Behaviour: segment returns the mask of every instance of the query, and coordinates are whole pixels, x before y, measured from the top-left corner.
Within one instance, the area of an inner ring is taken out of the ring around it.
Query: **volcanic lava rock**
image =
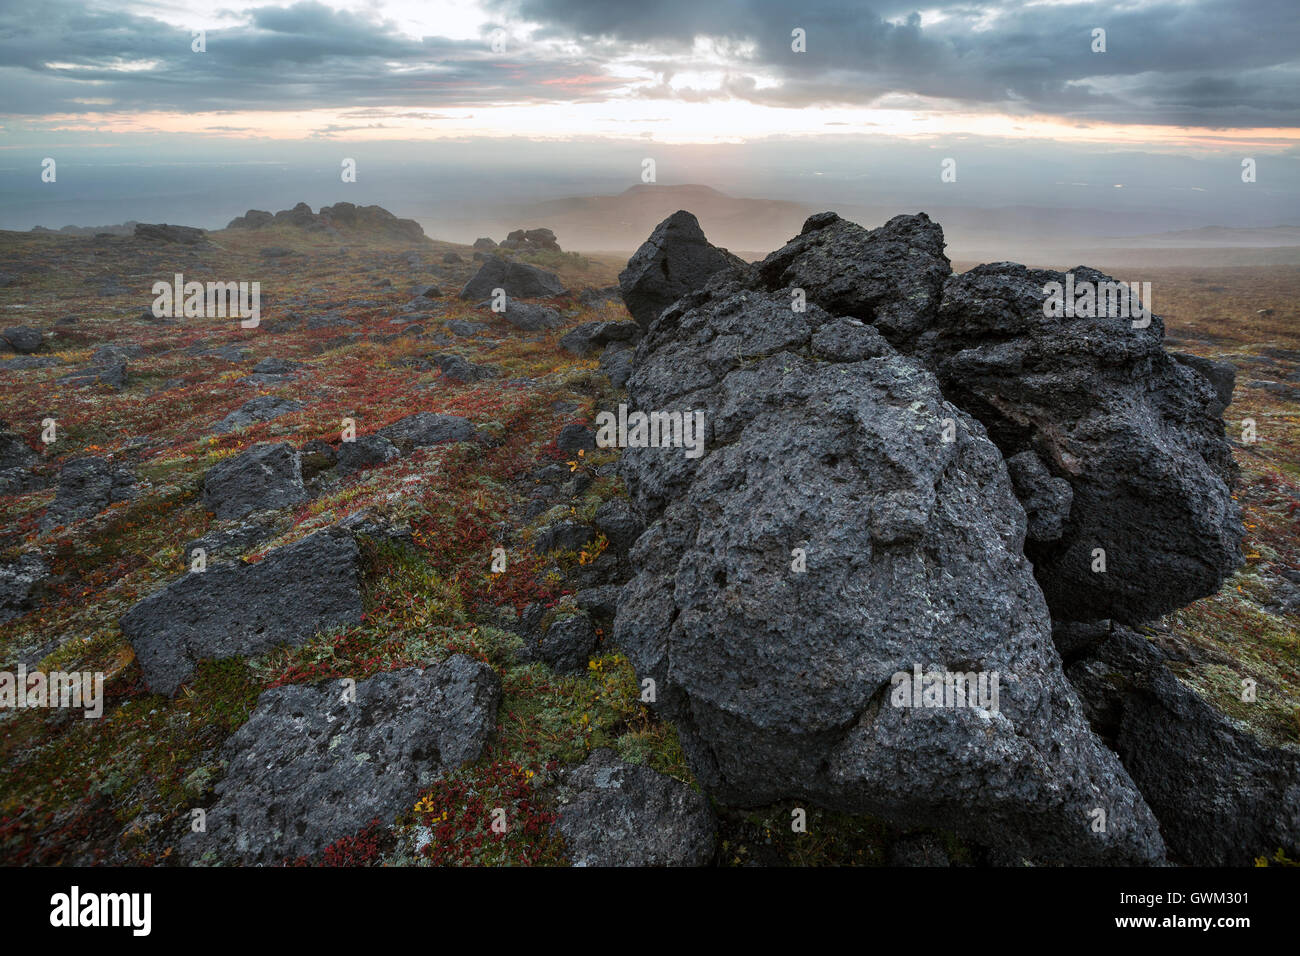
[[[626,763],[607,747],[594,750],[585,762],[568,775],[561,787],[556,828],[564,838],[569,861],[575,866],[704,866],[713,859],[717,842],[716,823],[707,799],[681,782],[646,767]]]
[[[541,298],[562,295],[565,290],[559,278],[554,274],[524,263],[514,262],[495,257],[489,257],[461,291],[459,297],[463,300],[480,300],[493,296],[493,289],[502,288],[508,298]]]
[[[1061,478],[1053,477],[1033,451],[1026,451],[1010,457],[1006,461],[1016,494],[1026,512],[1028,520],[1027,538],[1036,542],[1056,541],[1060,538],[1072,506],[1073,492],[1069,482]]]
[[[641,328],[637,324],[625,322],[597,321],[581,324],[566,334],[558,341],[561,347],[572,354],[583,357],[599,351],[612,342],[632,342],[640,338]]]
[[[473,363],[469,361],[462,356],[453,354],[432,354],[428,357],[437,365],[444,379],[465,383],[472,383],[497,377],[497,370],[490,366]]]
[[[461,654],[433,667],[384,672],[356,683],[354,699],[339,681],[274,688],[263,692],[248,722],[231,736],[222,750],[230,769],[216,788],[216,803],[206,811],[206,832],[187,834],[181,845],[181,856],[188,861],[258,865],[315,856],[339,838],[354,836],[376,817],[386,823],[414,804],[420,791],[456,768],[479,757],[493,730],[500,697],[499,679],[488,665]]]
[[[218,462],[205,475],[202,497],[204,507],[213,512],[218,519],[239,519],[252,512],[287,507],[305,502],[307,497],[302,478],[300,452],[288,443],[259,443],[237,456]]]
[[[69,524],[100,513],[112,504],[130,499],[134,494],[135,481],[130,471],[103,458],[88,457],[67,461],[60,471],[55,499],[48,508],[40,523],[42,531]]]
[[[445,443],[473,440],[477,434],[474,425],[466,418],[427,412],[420,412],[401,419],[379,430],[377,434],[389,440],[405,453],[413,449]]]
[[[358,547],[350,535],[338,529],[327,529],[274,550],[257,563],[215,564],[202,571],[191,571],[133,606],[120,620],[121,628],[133,647],[150,691],[171,695],[191,677],[198,660],[252,656],[282,645],[299,646],[323,629],[359,624],[362,615],[361,578]]]
[[[579,613],[556,620],[535,637],[526,637],[521,659],[540,661],[548,665],[558,674],[580,674],[586,672],[588,663],[597,646],[598,636],[588,614]]]
[[[211,427],[214,433],[223,434],[273,419],[280,416],[300,411],[305,407],[302,403],[272,395],[262,395],[246,402],[238,409],[230,413]],[[259,362],[259,367],[265,364]]]
[[[1022,549],[1027,523],[1001,456],[981,425],[945,400],[933,375],[864,327],[874,358],[827,362],[812,355],[814,336],[835,319],[814,304],[796,313],[786,292],[759,292],[724,274],[665,310],[638,347],[628,394],[629,408],[703,413],[707,441],[702,457],[688,458],[681,447],[628,447],[619,464],[634,507],[649,525],[629,555],[635,575],[622,593],[614,634],[641,676],[656,681],[659,705],[675,724],[699,783],[724,804],[755,807],[798,796],[837,810],[874,814],[904,825],[942,827],[1041,862],[1154,863],[1165,854],[1156,821],[1117,759],[1091,733],[1053,645],[1047,608]],[[985,697],[936,707],[908,695],[916,672],[984,674]],[[1098,807],[1106,814],[1104,833],[1091,828]],[[996,702],[989,690],[995,675],[1001,683]]]
[[[31,448],[25,441],[0,423],[0,495],[17,493],[37,487],[40,483],[33,470],[40,461],[40,455]]]
[[[27,326],[15,326],[3,330],[0,334],[0,339],[16,353],[24,355],[33,353],[40,349],[44,342],[42,333],[38,330]]]
[[[1226,378],[1208,379],[1194,364],[1176,360],[1163,349],[1163,321],[1153,314],[1145,327],[1135,327],[1136,300],[1121,283],[1123,314],[1067,318],[1046,316],[1047,283],[1066,283],[1066,274],[1001,263],[979,266],[947,282],[938,316],[918,351],[936,372],[947,399],[979,419],[1008,459],[1031,450],[1053,476],[1069,482],[1073,499],[1059,541],[1030,540],[1027,552],[1055,618],[1074,620],[1114,619],[1130,623],[1150,619],[1217,591],[1226,577],[1242,563],[1240,511],[1231,496],[1237,473],[1222,421]],[[1080,267],[1072,271],[1075,286],[1115,282],[1108,275]]]
[[[533,332],[557,327],[563,323],[563,319],[556,310],[534,303],[530,303],[513,300],[508,300],[502,316],[514,327],[523,331]]]
[[[0,624],[29,613],[38,605],[43,586],[50,576],[50,569],[39,553],[29,552],[21,555],[17,561],[0,563]]]
[[[628,311],[643,329],[648,329],[664,309],[685,294],[700,289],[712,275],[722,270],[745,266],[743,260],[708,242],[695,216],[684,210],[679,210],[660,223],[629,261],[628,266],[619,274],[619,286]]]
[[[354,440],[340,443],[337,450],[337,466],[339,475],[348,475],[365,468],[382,465],[400,456],[401,452],[391,441],[379,434],[358,436]]]
[[[758,264],[756,273],[766,289],[803,289],[808,302],[813,302],[834,315],[854,317],[878,329],[894,346],[909,352],[908,343],[932,323],[951,265],[944,253],[943,229],[924,214],[896,216],[878,229],[869,230],[829,212],[809,217],[799,236]]]
[[[1108,638],[1069,668],[1068,675],[1077,688],[1093,727],[1115,750],[1158,818],[1173,859],[1186,864],[1205,866],[1250,866],[1256,857],[1270,857],[1280,848],[1293,859],[1300,851],[1300,752],[1266,745],[1233,723],[1193,690],[1183,685],[1168,668],[1168,654],[1138,633],[1117,625]]]

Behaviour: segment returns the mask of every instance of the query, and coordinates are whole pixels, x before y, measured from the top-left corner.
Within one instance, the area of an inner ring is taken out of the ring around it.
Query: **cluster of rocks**
[[[290,226],[312,232],[321,232],[337,237],[351,231],[400,240],[419,240],[424,238],[423,228],[415,220],[398,218],[379,205],[358,206],[349,202],[340,202],[330,206],[324,206],[315,214],[307,203],[300,202],[291,209],[282,210],[273,214],[268,211],[253,209],[229,222],[226,229],[256,230],[270,226]]]
[[[280,645],[297,646],[325,628],[358,623],[361,611],[361,573],[355,535],[387,536],[391,531],[359,526],[333,527],[272,550],[257,563],[207,561],[228,554],[238,554],[276,533],[278,513],[308,502],[329,481],[394,460],[421,447],[476,439],[476,427],[466,418],[421,412],[403,418],[375,432],[335,446],[317,440],[298,448],[288,443],[261,443],[216,464],[205,474],[200,500],[216,521],[208,534],[186,546],[187,572],[133,606],[119,622],[134,649],[149,690],[172,695],[191,676],[198,660],[258,654]],[[87,493],[64,496],[61,478],[60,494],[45,521],[63,519],[75,502],[87,500]],[[101,475],[99,498],[118,493]],[[85,485],[78,468],[65,481]],[[202,549],[201,571],[192,564],[197,549]],[[64,465],[65,476],[77,462]]]
[[[904,825],[949,828],[1012,859],[1048,863],[1213,863],[1300,844],[1293,757],[1245,747],[1223,719],[1136,648],[1130,627],[1216,591],[1241,561],[1241,517],[1232,495],[1235,473],[1221,417],[1232,393],[1231,367],[1165,351],[1160,317],[1139,328],[1126,317],[1048,318],[1044,285],[1065,275],[1002,262],[953,276],[940,227],[920,213],[868,230],[830,213],[812,216],[792,242],[752,266],[708,244],[693,216],[680,211],[659,226],[619,277],[624,300],[644,334],[632,353],[627,403],[632,409],[705,414],[706,452],[688,459],[681,448],[628,448],[619,465],[644,532],[629,552],[634,576],[620,596],[614,634],[642,677],[656,681],[659,708],[675,722],[696,777],[720,803],[750,807],[795,798]],[[898,676],[915,670],[1002,677],[993,706],[900,706]],[[1240,788],[1228,768],[1249,764],[1260,777]],[[1225,813],[1238,815],[1227,835],[1212,833]],[[1080,266],[1078,280],[1110,281]]]
[[[517,229],[509,233],[506,238],[500,243],[498,248],[525,252],[538,251],[546,251],[557,252],[561,251],[553,231],[548,228],[535,228],[533,229]],[[475,248],[480,248],[476,241]]]

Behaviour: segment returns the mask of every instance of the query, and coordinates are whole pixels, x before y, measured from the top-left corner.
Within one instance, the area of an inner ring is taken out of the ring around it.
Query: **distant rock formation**
[[[155,224],[137,223],[134,232],[136,238],[155,241],[188,245],[195,245],[203,241],[205,236],[205,230],[193,227],[165,224]]]
[[[39,226],[33,227],[30,231],[37,234],[57,234],[86,237],[107,236],[130,236],[135,234],[135,228],[138,224],[136,220],[129,220],[124,223],[100,226],[86,227],[67,225],[57,230]]]
[[[309,204],[300,202],[292,208],[274,213],[253,209],[229,222],[226,229],[259,229],[271,226],[285,225],[312,231],[325,232],[332,235],[350,231],[359,231],[383,237],[404,240],[418,240],[424,238],[424,231],[415,220],[398,218],[379,205],[358,206],[347,201],[321,207],[320,213],[313,213]]]
[[[561,251],[554,233],[548,228],[518,229],[510,232],[505,240],[501,242],[499,248],[524,251],[550,251],[557,252]],[[475,243],[475,248],[491,248],[479,245],[480,240]]]

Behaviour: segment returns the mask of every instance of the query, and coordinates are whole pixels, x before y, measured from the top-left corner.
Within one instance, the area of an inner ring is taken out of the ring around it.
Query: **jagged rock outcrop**
[[[743,260],[708,242],[695,216],[684,210],[680,210],[659,224],[629,261],[628,266],[619,274],[619,288],[628,311],[643,329],[649,328],[662,311],[683,295],[701,288],[710,277],[720,271],[745,265]]]
[[[1055,618],[1076,620],[1111,619],[1133,622],[1151,619],[1217,591],[1228,574],[1242,563],[1240,514],[1231,492],[1237,475],[1221,417],[1231,382],[1216,372],[1214,382],[1192,363],[1177,360],[1163,349],[1163,320],[1152,314],[1146,327],[1134,327],[1138,301],[1122,283],[1117,315],[1066,318],[1045,316],[1046,284],[1066,281],[1066,274],[997,262],[949,279],[934,323],[917,349],[938,376],[946,398],[980,420],[1008,459],[1032,451],[1052,476],[1069,482],[1073,497],[1059,539],[1031,541],[1027,550]],[[1115,282],[1108,275],[1080,267],[1072,270],[1075,287]],[[1105,571],[1098,571],[1099,550],[1104,553]]]
[[[628,447],[619,464],[633,504],[649,525],[630,553],[635,575],[622,594],[614,634],[642,677],[655,679],[660,707],[674,721],[699,782],[722,802],[751,807],[792,797],[919,826],[943,826],[1042,862],[1153,863],[1165,853],[1155,820],[1120,764],[1089,729],[1052,643],[1047,609],[1022,549],[1027,523],[1001,456],[980,425],[945,399],[934,376],[857,318],[835,317],[815,305],[794,312],[788,293],[755,291],[747,271],[737,269],[665,309],[637,348],[628,394],[629,409],[703,414],[706,449],[695,459],[678,447]],[[895,676],[916,669],[1001,675],[1000,698],[995,706],[897,706]],[[1107,818],[1104,833],[1090,825],[1099,807]],[[943,440],[945,422],[956,423],[952,442]]]
[[[351,535],[336,529],[328,529],[272,551],[257,563],[212,564],[202,571],[190,571],[132,607],[119,622],[133,648],[150,691],[170,695],[191,677],[199,660],[260,654],[280,645],[299,646],[323,629],[359,624],[362,615],[360,553]]]
[[[499,681],[490,666],[461,654],[428,668],[390,671],[356,682],[354,699],[339,681],[276,688],[263,692],[249,720],[228,739],[222,751],[230,767],[216,787],[216,802],[206,811],[205,832],[187,834],[180,846],[181,859],[194,863],[272,864],[316,855],[338,839],[355,835],[376,818],[386,823],[411,808],[421,790],[463,764],[478,759],[493,731],[501,693]]]
[[[459,298],[463,300],[481,300],[491,297],[496,288],[504,289],[507,298],[543,298],[564,294],[566,290],[558,277],[554,274],[525,263],[510,261],[493,256],[489,257],[459,293]]]
[[[1117,625],[1105,639],[1069,667],[1068,673],[1083,700],[1094,729],[1113,747],[1159,819],[1174,861],[1198,866],[1250,866],[1257,857],[1271,857],[1278,848],[1294,859],[1300,852],[1300,751],[1265,745],[1236,725],[1180,681],[1168,667],[1169,654],[1138,633]]]
[[[879,228],[868,230],[829,211],[808,218],[799,236],[756,266],[758,278],[766,289],[802,289],[807,299],[835,315],[855,317],[871,325],[902,351],[911,352],[910,342],[933,322],[951,265],[944,252],[945,244],[941,227],[923,214],[897,216]]]
[[[424,231],[415,220],[399,218],[379,205],[358,206],[349,202],[340,202],[330,206],[322,206],[319,213],[313,213],[309,204],[300,202],[291,209],[280,211],[274,214],[261,210],[249,210],[245,215],[231,220],[226,229],[259,229],[275,225],[286,225],[318,232],[334,232],[361,231],[384,238],[416,241],[424,238]]]

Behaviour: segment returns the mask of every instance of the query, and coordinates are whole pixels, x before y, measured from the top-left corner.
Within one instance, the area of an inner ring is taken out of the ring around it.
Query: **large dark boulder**
[[[708,242],[695,216],[684,210],[679,210],[660,223],[635,253],[619,276],[619,285],[626,308],[640,326],[648,329],[664,309],[685,294],[702,288],[709,278],[720,271],[745,265],[743,260]]]
[[[282,645],[299,646],[324,629],[359,624],[362,615],[361,578],[358,547],[349,533],[328,529],[271,551],[260,562],[209,565],[205,571],[191,571],[135,605],[120,619],[121,628],[133,647],[150,691],[171,695],[191,677],[198,660],[253,656]]]
[[[27,326],[15,326],[3,330],[0,334],[0,339],[15,352],[22,355],[30,354],[40,349],[44,342],[42,333],[38,330]]]
[[[503,315],[507,322],[522,331],[534,332],[558,327],[565,321],[556,310],[534,303],[523,302],[515,300],[508,300]]]
[[[1108,637],[1070,666],[1068,673],[1081,698],[1094,729],[1113,747],[1157,816],[1174,861],[1198,866],[1250,866],[1256,857],[1271,857],[1279,848],[1295,859],[1300,853],[1300,751],[1264,744],[1250,732],[1236,725],[1193,690],[1181,683],[1168,666],[1171,655],[1140,634],[1117,625]]]
[[[55,500],[50,504],[40,523],[42,530],[71,524],[102,512],[112,504],[130,499],[135,493],[135,482],[130,470],[105,459],[94,456],[67,461],[60,470]]]
[[[253,446],[239,455],[222,461],[212,467],[205,476],[202,494],[203,505],[219,519],[237,519],[256,511],[284,508],[305,502],[308,497],[303,483],[300,452],[288,443],[271,444],[263,443]]]
[[[230,764],[225,777],[216,787],[216,801],[206,812],[205,831],[186,834],[179,850],[186,862],[267,865],[317,855],[337,839],[354,836],[376,818],[386,824],[413,806],[421,790],[462,765],[478,758],[493,731],[500,694],[499,680],[489,666],[461,654],[431,667],[389,671],[356,683],[354,700],[339,681],[276,688],[263,692],[251,717],[224,745],[223,754]]]
[[[880,228],[869,230],[829,212],[809,217],[800,235],[757,265],[757,275],[764,286],[771,290],[802,288],[807,299],[835,315],[854,317],[877,328],[893,345],[910,352],[908,343],[933,322],[951,265],[944,252],[945,243],[941,227],[924,214],[896,216]]]
[[[305,407],[302,403],[272,395],[261,395],[244,403],[240,408],[231,412],[211,427],[214,433],[223,434],[271,420],[280,416],[300,411]],[[259,363],[259,368],[267,363]]]
[[[560,789],[556,829],[564,838],[568,858],[574,866],[706,866],[716,853],[717,825],[707,799],[684,784],[646,767],[622,762],[613,751],[599,747],[583,763],[568,774]]]
[[[580,674],[586,672],[588,663],[597,646],[598,636],[588,614],[578,613],[554,621],[547,627],[526,635],[520,659],[545,663],[558,674]]]
[[[367,468],[384,465],[389,461],[400,457],[401,451],[390,441],[380,434],[358,436],[354,440],[340,443],[337,450],[337,466],[339,475],[348,475]]]
[[[1001,455],[979,424],[944,399],[935,377],[864,324],[818,336],[838,321],[815,304],[795,313],[785,292],[757,292],[726,276],[717,277],[663,312],[640,345],[628,391],[629,408],[704,413],[707,441],[702,458],[687,458],[682,448],[628,448],[619,464],[634,506],[649,525],[630,553],[634,576],[621,595],[614,635],[642,677],[656,681],[659,707],[674,722],[699,783],[723,804],[754,806],[796,798],[834,809],[873,814],[904,825],[943,827],[1039,862],[1151,864],[1164,858],[1156,822],[1120,764],[1089,729],[1052,643],[1047,607],[1022,550],[1027,523]],[[901,706],[915,668],[983,675],[986,691],[1000,679],[1000,696],[959,706]],[[1106,815],[1104,831],[1091,826],[1098,808]],[[955,423],[954,441],[944,441],[945,422]],[[845,361],[845,350],[870,357]]]
[[[496,257],[489,257],[458,295],[463,300],[480,300],[491,297],[494,289],[502,288],[508,298],[541,298],[562,295],[565,290],[559,278],[554,274],[524,263],[509,261]]]
[[[419,412],[401,419],[379,430],[376,434],[390,441],[405,453],[417,448],[452,442],[473,440],[477,433],[473,423],[464,417],[427,412]]]
[[[947,281],[938,315],[917,351],[937,374],[946,398],[980,420],[1008,459],[1032,451],[1052,477],[1068,481],[1073,497],[1059,538],[1031,540],[1027,550],[1055,618],[1075,620],[1112,619],[1135,622],[1153,618],[1217,591],[1226,577],[1242,563],[1240,511],[1231,497],[1237,471],[1221,417],[1231,380],[1216,373],[1213,381],[1195,363],[1177,360],[1163,349],[1164,322],[1155,314],[1146,327],[1134,327],[1135,302],[1124,292],[1127,315],[1064,318],[1045,316],[1046,284],[1066,281],[1066,274],[999,262],[978,267]],[[1075,284],[1114,282],[1108,275],[1080,267],[1073,270]],[[1104,553],[1105,571],[1095,570],[1099,550]]]

